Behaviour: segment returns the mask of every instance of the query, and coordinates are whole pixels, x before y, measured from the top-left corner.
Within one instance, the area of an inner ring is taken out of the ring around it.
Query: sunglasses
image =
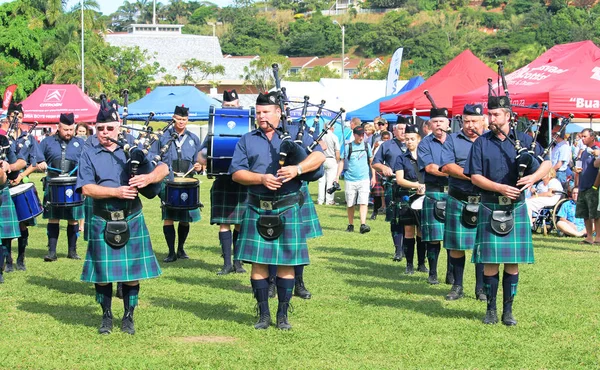
[[[378,123],[378,126],[384,126],[387,124],[383,123]]]
[[[96,128],[98,132],[101,132],[105,130],[105,129],[110,132],[114,131],[116,127],[112,126],[101,126]]]

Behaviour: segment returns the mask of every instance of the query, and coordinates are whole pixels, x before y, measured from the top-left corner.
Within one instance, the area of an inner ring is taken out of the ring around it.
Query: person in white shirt
[[[554,191],[562,192],[563,188],[560,182],[556,177],[556,173],[554,169],[551,169],[547,175],[534,187],[531,188],[532,196],[525,201],[531,216],[532,224],[535,220],[533,215],[545,207],[553,206],[560,200],[561,194]]]
[[[335,205],[334,197],[334,193],[328,194],[326,190],[332,188],[334,181],[339,182],[338,171],[338,164],[340,161],[340,145],[338,137],[334,133],[334,127],[332,126],[328,132],[323,136],[322,141],[326,142],[327,149],[323,150],[326,157],[324,164],[324,174],[318,181],[318,204]]]

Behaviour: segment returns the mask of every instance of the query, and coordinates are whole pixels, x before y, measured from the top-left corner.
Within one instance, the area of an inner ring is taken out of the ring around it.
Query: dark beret
[[[108,109],[100,109],[100,111],[99,111],[96,119],[96,123],[118,122],[119,120],[118,112],[114,109],[112,107]]]
[[[397,124],[406,124],[408,123],[408,119],[406,117],[399,115],[397,117]]]
[[[415,133],[418,134],[419,132],[418,127],[415,125],[407,125],[405,130],[405,134],[411,133]]]
[[[491,109],[506,108],[510,108],[510,100],[505,96],[489,96],[488,99],[488,110]]]
[[[239,99],[239,97],[235,89],[231,89],[233,90],[225,90],[223,93],[223,101],[228,102],[234,101]]]
[[[188,117],[189,113],[189,107],[184,107],[183,105],[181,106],[176,106],[175,108],[174,115],[177,115],[183,117]]]
[[[73,125],[75,122],[74,114],[72,113],[61,113],[60,115],[59,122],[66,125]]]
[[[430,113],[430,118],[436,118],[441,117],[448,118],[448,109],[446,108],[431,108]]]
[[[10,113],[15,111],[23,113],[22,104],[16,104],[12,102],[11,102],[7,111],[7,113]]]
[[[480,104],[466,104],[463,109],[463,115],[476,116],[483,116],[483,106]]]
[[[259,94],[256,101],[256,105],[279,105],[279,97],[277,92],[270,92],[265,94],[259,93]]]

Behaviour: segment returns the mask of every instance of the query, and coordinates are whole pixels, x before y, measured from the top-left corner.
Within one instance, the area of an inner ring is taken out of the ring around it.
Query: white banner
[[[399,78],[402,59],[403,52],[403,48],[398,48],[393,55],[391,60],[387,78],[386,89],[386,96],[392,95],[397,93],[400,89],[398,83]]]

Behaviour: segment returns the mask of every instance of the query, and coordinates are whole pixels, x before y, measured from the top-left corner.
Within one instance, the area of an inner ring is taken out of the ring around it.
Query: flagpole
[[[84,77],[85,79],[84,68],[84,0],[80,0],[81,12],[81,89],[85,94],[85,82]]]

